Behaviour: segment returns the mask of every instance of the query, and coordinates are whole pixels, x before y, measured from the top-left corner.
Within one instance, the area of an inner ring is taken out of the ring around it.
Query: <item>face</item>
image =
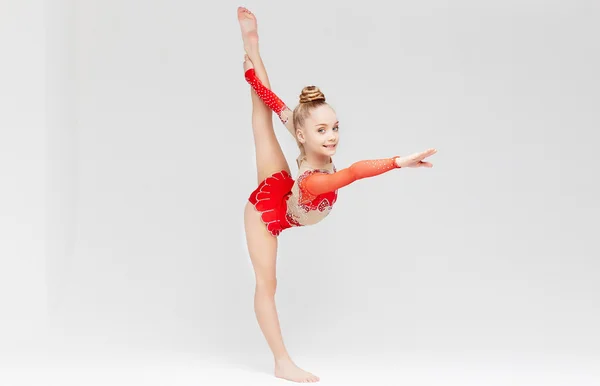
[[[334,155],[336,151],[339,139],[339,123],[336,114],[330,106],[326,105],[321,105],[313,110],[308,118],[304,122],[302,129],[298,131],[298,138],[305,148],[307,152],[315,153],[319,155],[328,156]]]

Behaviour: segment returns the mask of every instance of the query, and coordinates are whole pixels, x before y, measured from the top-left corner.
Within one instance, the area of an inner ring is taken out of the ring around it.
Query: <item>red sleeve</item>
[[[365,160],[356,162],[349,167],[336,172],[332,174],[324,173],[318,173],[312,174],[302,180],[302,184],[301,188],[307,191],[312,195],[316,196],[328,192],[334,191],[360,179],[379,175],[396,168],[400,168],[394,160],[400,156],[395,157],[375,160]]]
[[[254,90],[263,102],[274,112],[279,115],[284,110],[288,108],[283,101],[274,93],[269,89],[263,85],[256,75],[255,71],[252,67],[245,72],[245,78],[246,80]]]

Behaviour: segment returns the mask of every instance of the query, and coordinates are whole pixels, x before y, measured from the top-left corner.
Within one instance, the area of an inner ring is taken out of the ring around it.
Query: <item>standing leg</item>
[[[260,327],[274,356],[276,377],[298,382],[313,382],[320,381],[318,377],[299,368],[291,359],[284,345],[275,302],[275,295],[277,283],[276,274],[276,259],[278,243],[278,239],[268,232],[260,217],[260,213],[255,210],[252,204],[248,202],[245,208],[244,220],[247,244],[251,260],[254,268],[256,284],[254,302],[255,313]]]
[[[261,215],[250,202],[246,202],[244,220],[247,245],[255,273],[256,284],[254,302],[254,307],[258,323],[274,356],[276,377],[297,382],[318,382],[318,377],[299,368],[291,359],[284,345],[275,302],[275,295],[277,283],[276,274],[276,262],[278,242],[278,238],[270,234],[261,219]],[[255,142],[258,179],[259,183],[275,172],[285,170],[290,174],[289,167],[273,130],[272,117],[272,112],[260,99],[252,89],[252,123]],[[257,44],[256,25],[256,20],[246,9],[239,7],[238,14],[245,48],[251,46],[254,40]],[[253,65],[250,59],[244,62],[245,71]],[[270,87],[265,73],[263,78],[266,86]]]
[[[258,184],[274,173],[284,170],[291,174],[289,166],[274,131],[273,125],[272,112],[259,97],[254,90],[251,90],[252,103],[253,107],[252,112],[252,123],[255,146]],[[258,44],[257,28],[256,19],[250,14],[242,8],[238,8],[238,15],[245,47],[251,47]],[[252,61],[246,60],[244,63],[244,71],[253,67]],[[265,78],[268,85],[268,80],[265,73]]]

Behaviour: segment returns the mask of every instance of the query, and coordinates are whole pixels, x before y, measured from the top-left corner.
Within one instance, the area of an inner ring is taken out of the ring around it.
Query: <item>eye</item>
[[[336,125],[333,129],[337,131],[339,130],[339,124],[337,127]]]

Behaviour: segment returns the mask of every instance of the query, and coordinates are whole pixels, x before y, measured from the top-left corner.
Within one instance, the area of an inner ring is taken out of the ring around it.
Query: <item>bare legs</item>
[[[251,95],[253,108],[252,113],[252,124],[254,137],[257,169],[257,180],[259,184],[266,178],[274,173],[285,170],[290,174],[290,169],[274,131],[272,116],[272,112],[260,99],[254,90],[251,90]],[[258,52],[258,44],[257,25],[255,17],[246,9],[240,7],[238,10],[238,18],[242,32],[242,38],[244,42],[244,47],[251,62],[245,61],[244,68],[249,66],[254,67],[257,76],[266,87],[270,89],[270,85],[264,65]]]
[[[316,382],[320,378],[297,367],[291,359],[284,345],[275,303],[275,295],[277,283],[276,274],[276,263],[278,239],[270,234],[260,218],[260,213],[256,211],[251,203],[247,202],[245,209],[244,218],[247,245],[255,273],[256,284],[254,302],[254,307],[258,323],[265,338],[274,356],[276,377],[298,382]],[[265,178],[278,171],[285,170],[290,170],[273,130],[272,113],[252,89],[252,124],[255,142],[258,183],[262,182]],[[254,66],[257,76],[266,87],[270,87],[266,72],[258,53],[258,38],[255,18],[247,9],[239,7],[238,13],[245,49],[249,57],[244,64],[245,69]]]

